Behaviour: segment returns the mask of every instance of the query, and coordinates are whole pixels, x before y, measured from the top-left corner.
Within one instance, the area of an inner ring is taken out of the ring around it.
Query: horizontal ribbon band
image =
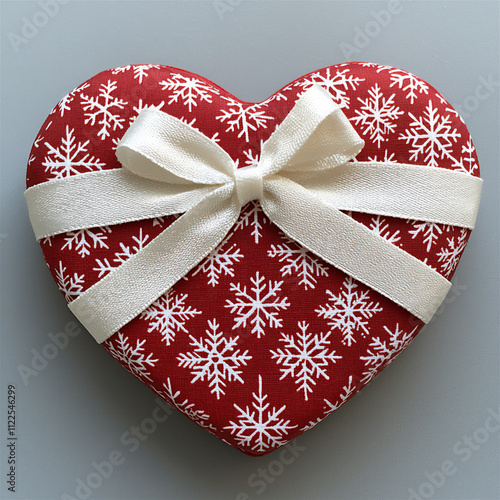
[[[364,143],[341,110],[322,88],[314,86],[299,98],[290,112],[263,145],[258,165],[239,169],[225,151],[201,133],[174,117],[154,109],[143,110],[118,144],[117,155],[123,169],[86,173],[33,186],[25,192],[34,231],[38,239],[73,230],[114,224],[186,212],[145,247],[70,303],[69,307],[99,343],[104,341],[139,314],[216,248],[237,220],[242,206],[251,200],[258,199],[266,215],[287,235],[324,260],[392,300],[425,322],[429,321],[449,290],[450,283],[436,271],[342,212],[347,210],[440,223],[469,228],[474,227],[481,191],[481,179],[460,172],[421,165],[353,161]]]

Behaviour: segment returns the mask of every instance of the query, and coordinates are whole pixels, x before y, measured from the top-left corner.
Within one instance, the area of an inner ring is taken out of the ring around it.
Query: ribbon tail
[[[458,171],[421,165],[375,162],[349,162],[339,166],[334,165],[328,170],[319,171],[287,172],[281,175],[299,184],[328,204],[340,210],[353,211],[457,226],[472,229],[476,219],[480,200],[482,183],[481,179]],[[329,164],[328,160],[321,163]]]
[[[424,263],[387,241],[347,215],[328,205],[298,184],[286,178],[277,175],[264,180],[264,196],[260,203],[267,216],[288,236],[324,260],[398,304],[427,324],[444,299],[450,287],[451,283]]]
[[[30,218],[37,240],[50,236],[80,229],[117,224],[186,212],[210,193],[215,187],[197,184],[185,185],[163,183],[136,176],[124,168],[87,173],[60,179],[56,179],[30,187],[25,193]]]
[[[237,220],[240,210],[232,200],[232,185],[224,185],[214,191],[167,228],[144,248],[91,287],[69,304],[70,309],[85,327],[100,344],[138,315],[192,269],[220,243]]]

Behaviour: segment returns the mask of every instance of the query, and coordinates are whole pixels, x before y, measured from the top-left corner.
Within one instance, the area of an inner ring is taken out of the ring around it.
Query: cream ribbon
[[[394,163],[352,161],[365,144],[340,109],[322,88],[314,85],[299,98],[290,112],[263,145],[258,165],[238,168],[227,152],[204,135],[175,117],[154,109],[143,109],[118,145],[116,154],[124,168],[82,174],[39,184],[28,189],[25,194],[36,239],[76,230],[186,212],[146,246],[71,302],[68,306],[99,343],[104,341],[148,307],[217,247],[238,219],[242,207],[251,200],[259,200],[265,215],[288,236],[324,260],[392,300],[427,324],[449,291],[450,283],[436,271],[342,212],[348,210],[473,228],[477,214],[482,180],[461,172],[426,166]]]

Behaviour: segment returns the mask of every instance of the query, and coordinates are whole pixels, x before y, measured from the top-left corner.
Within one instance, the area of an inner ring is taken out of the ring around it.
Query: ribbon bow
[[[299,98],[290,112],[263,145],[258,165],[238,168],[227,152],[204,135],[175,117],[154,109],[143,109],[119,142],[116,154],[124,168],[82,174],[33,186],[25,192],[31,220],[37,239],[78,229],[108,225],[186,212],[150,243],[71,302],[68,306],[99,343],[104,341],[148,307],[219,245],[238,219],[242,207],[251,200],[259,200],[265,215],[288,236],[324,260],[392,300],[427,324],[452,285],[436,271],[342,212],[348,210],[473,228],[480,198],[481,179],[460,172],[425,166],[394,163],[352,161],[365,144],[331,96],[319,86],[313,86]]]

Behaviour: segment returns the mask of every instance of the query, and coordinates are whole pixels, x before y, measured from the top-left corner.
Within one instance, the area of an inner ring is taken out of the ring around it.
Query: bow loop
[[[234,163],[228,153],[218,146],[206,136],[186,123],[177,118],[152,108],[147,108],[142,110],[122,138],[117,147],[116,154],[123,167],[139,176],[154,180],[175,184],[190,184],[188,183],[218,185],[227,183],[231,180],[234,167]]]
[[[321,170],[338,166],[354,158],[363,148],[364,142],[342,111],[339,105],[332,101],[330,94],[316,83],[302,94],[292,109],[262,147],[260,164],[266,175],[277,173],[281,170],[288,171]]]

